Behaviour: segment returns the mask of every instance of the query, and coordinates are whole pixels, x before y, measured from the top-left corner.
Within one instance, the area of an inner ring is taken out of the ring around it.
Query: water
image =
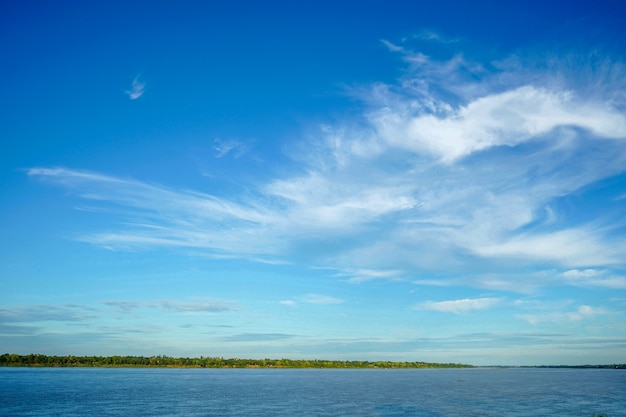
[[[626,370],[557,369],[434,369],[412,370],[218,369],[39,368],[0,368],[0,416],[211,416],[219,417],[236,416],[405,416],[428,417],[456,416],[567,417],[601,414],[613,417],[626,417]]]

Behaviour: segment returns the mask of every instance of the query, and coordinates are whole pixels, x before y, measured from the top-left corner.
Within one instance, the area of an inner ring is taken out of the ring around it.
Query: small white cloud
[[[394,44],[389,41],[382,39],[381,41],[390,51],[395,52],[406,52],[404,48],[400,46]]]
[[[444,301],[437,302],[433,301],[428,301],[418,305],[415,309],[423,310],[457,314],[463,314],[475,310],[483,310],[491,308],[502,302],[502,298],[479,298],[475,299],[464,299]]]
[[[216,151],[215,156],[217,158],[221,158],[225,156],[230,154],[234,159],[238,158],[244,154],[248,152],[249,148],[245,143],[239,141],[233,140],[222,140],[218,138],[214,140],[213,149]]]
[[[607,270],[587,269],[582,270],[578,269],[572,269],[562,273],[561,276],[565,281],[568,284],[583,286],[590,286],[620,289],[626,288],[626,277],[620,276],[608,276]]]
[[[380,279],[395,280],[399,279],[404,272],[400,270],[396,270],[360,269],[356,269],[354,270],[348,270],[337,275],[340,276],[347,276],[349,277],[347,281],[353,283],[360,283],[373,280]]]
[[[585,228],[572,228],[555,232],[540,234],[524,234],[512,237],[505,241],[492,241],[487,245],[477,245],[470,249],[479,255],[489,257],[511,257],[548,260],[572,266],[614,264],[619,262],[622,248],[617,246],[610,248],[598,240],[596,231]]]
[[[279,303],[286,306],[293,307],[296,305],[295,301],[291,300],[283,300],[279,302]]]
[[[455,38],[448,39],[436,32],[428,30],[425,30],[413,37],[418,40],[429,41],[435,41],[441,43],[454,43],[460,41]]]
[[[145,90],[145,83],[139,81],[139,76],[137,76],[132,82],[130,90],[126,90],[125,92],[129,97],[131,100],[135,100],[139,98],[144,94]]]
[[[574,269],[563,272],[561,275],[565,278],[570,279],[584,279],[597,276],[603,273],[602,272],[594,269],[586,269],[582,270],[578,269]]]
[[[139,301],[133,300],[129,301],[125,300],[107,300],[100,303],[111,307],[115,307],[118,311],[125,312],[138,309],[155,309],[171,311],[182,313],[217,312],[231,311],[238,310],[238,307],[229,302],[220,300],[210,300],[188,301],[173,300]]]
[[[343,303],[343,300],[334,297],[317,294],[308,294],[298,299],[302,302],[310,304],[324,305],[335,304],[339,304]]]
[[[620,276],[615,276],[602,279],[595,279],[590,281],[589,283],[595,286],[616,289],[626,289],[626,277]]]
[[[537,314],[522,314],[515,316],[532,324],[537,324],[543,322],[566,323],[578,322],[587,319],[600,315],[608,314],[607,310],[600,308],[596,308],[586,305],[581,305],[575,311],[557,312],[552,312]]]
[[[389,41],[382,39],[381,42],[392,52],[396,52],[402,54],[404,60],[409,63],[419,66],[425,64],[429,62],[429,57],[420,52],[416,52],[411,50],[395,44]]]
[[[427,286],[444,287],[453,285],[454,283],[447,281],[443,280],[431,279],[418,279],[420,280],[416,280],[412,281],[413,284],[423,286]]]

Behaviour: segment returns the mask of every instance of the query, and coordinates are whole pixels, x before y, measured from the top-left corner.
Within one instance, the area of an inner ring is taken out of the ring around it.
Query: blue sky
[[[478,2],[265,2],[105,2],[61,2],[3,3],[0,14],[0,75],[0,348],[1,352],[92,355],[146,355],[399,360],[511,365],[621,363],[626,359],[626,47],[622,26],[626,13],[619,2]]]

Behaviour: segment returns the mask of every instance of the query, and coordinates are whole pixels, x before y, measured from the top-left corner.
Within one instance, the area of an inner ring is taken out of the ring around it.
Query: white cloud
[[[130,90],[125,90],[125,92],[129,97],[131,100],[135,100],[139,98],[144,94],[145,90],[145,83],[139,81],[139,76],[138,76],[133,79]]]
[[[204,192],[176,189],[137,180],[62,168],[30,168],[29,174],[73,189],[78,195],[120,216],[120,221],[95,232],[81,234],[78,239],[112,249],[189,248],[214,257],[242,257],[254,260],[268,259],[326,267],[355,282],[406,277],[429,276],[422,284],[431,284],[442,270],[460,276],[453,284],[503,290],[518,288],[527,293],[545,284],[534,276],[520,277],[515,268],[541,263],[544,269],[607,270],[605,275],[580,279],[590,285],[623,288],[623,278],[607,269],[624,263],[626,244],[614,231],[616,218],[599,216],[589,223],[562,209],[560,201],[626,169],[626,123],[619,91],[611,96],[610,79],[590,80],[604,96],[586,96],[575,89],[581,82],[555,83],[552,74],[511,65],[489,70],[458,55],[447,61],[439,61],[384,40],[388,49],[402,53],[409,66],[405,76],[394,84],[377,83],[354,93],[369,106],[361,119],[323,126],[313,138],[307,137],[291,166],[281,167],[282,176],[261,177],[243,194],[218,197]],[[215,141],[215,157],[236,156],[246,148],[238,141]],[[486,276],[466,271],[489,270],[495,265],[503,273]],[[574,271],[559,279],[575,282]],[[552,286],[558,279],[545,280]]]
[[[588,269],[583,270],[573,269],[561,273],[561,276],[567,284],[583,286],[590,286],[620,289],[626,289],[626,277],[611,275],[609,271],[604,270]]]
[[[622,276],[611,276],[609,277],[600,279],[596,279],[588,281],[588,283],[594,286],[601,287],[616,289],[626,289],[626,277]]]
[[[424,286],[428,286],[443,287],[450,286],[454,285],[454,282],[442,280],[440,279],[418,279],[420,280],[416,280],[412,281],[412,283],[417,285]]]
[[[592,307],[587,305],[581,305],[575,311],[557,312],[550,312],[534,314],[520,314],[515,316],[532,324],[536,324],[544,322],[567,323],[577,322],[595,317],[599,315],[609,314],[605,309]]]
[[[344,302],[343,300],[335,297],[317,294],[307,294],[299,298],[299,301],[310,304],[325,305],[336,304],[340,304]]]
[[[348,282],[359,283],[379,279],[399,279],[404,273],[403,271],[395,269],[386,270],[368,269],[357,269],[349,270],[351,269],[340,272],[337,276],[342,277],[348,277]]]
[[[240,308],[229,302],[221,300],[199,300],[191,301],[169,300],[142,301],[134,300],[109,300],[100,302],[104,305],[117,308],[119,311],[126,312],[137,309],[144,309],[148,308],[186,313],[218,312],[238,310]]]
[[[396,45],[389,41],[384,39],[380,41],[391,51],[394,52],[405,52],[405,50],[403,47]]]
[[[571,229],[550,233],[537,233],[530,235],[522,234],[499,242],[495,240],[488,245],[480,245],[473,248],[475,252],[483,256],[498,257],[520,257],[538,260],[545,260],[560,263],[571,266],[600,265],[618,264],[622,260],[623,246],[612,248],[598,241],[596,231],[577,228]]]
[[[413,37],[416,39],[427,41],[436,41],[442,43],[454,43],[460,41],[454,37],[449,39],[436,32],[429,30],[424,30]]]
[[[94,317],[94,309],[87,306],[74,304],[62,304],[58,305],[31,305],[16,307],[0,307],[0,323],[31,322],[53,321],[64,322],[82,321],[90,319]]]
[[[564,278],[569,279],[584,279],[597,276],[603,274],[603,271],[594,269],[586,269],[582,270],[576,269],[572,269],[566,271],[561,274]]]
[[[222,140],[218,138],[214,140],[213,149],[216,151],[215,156],[217,158],[222,158],[227,155],[231,155],[235,159],[240,157],[249,151],[248,145],[240,141],[234,140]]]
[[[366,186],[361,182],[362,178],[344,178],[340,179],[329,177],[320,172],[311,172],[306,176],[274,181],[265,188],[265,193],[273,197],[279,197],[290,203],[289,218],[291,223],[305,229],[309,224],[317,229],[326,228],[348,228],[373,221],[387,214],[410,209],[417,203],[404,186],[391,184],[385,186],[373,184]]]
[[[479,298],[475,299],[464,299],[444,301],[429,301],[419,304],[414,308],[421,310],[433,311],[445,313],[464,314],[476,310],[482,310],[489,309],[501,303],[504,300],[501,298]]]
[[[242,254],[270,254],[274,251],[268,241],[260,241],[256,225],[267,223],[274,224],[280,219],[278,215],[252,202],[248,204],[235,202],[196,192],[175,190],[130,179],[123,179],[89,172],[69,170],[62,168],[33,168],[28,171],[29,175],[39,177],[62,184],[78,191],[82,198],[113,204],[118,207],[117,212],[121,209],[121,215],[134,219],[134,221],[126,223],[124,228],[118,231],[82,235],[80,240],[115,249],[129,249],[135,247],[153,247],[157,246],[198,248]],[[220,226],[220,222],[227,222],[231,227]]]
[[[445,163],[450,163],[476,152],[498,146],[514,146],[523,142],[542,137],[559,126],[576,126],[590,131],[595,135],[605,138],[626,138],[626,120],[622,114],[603,105],[576,102],[569,91],[552,91],[532,86],[524,86],[515,89],[478,98],[442,117],[431,114],[424,114],[411,117],[388,111],[379,112],[373,119],[381,136],[392,145],[417,153],[429,152]]]

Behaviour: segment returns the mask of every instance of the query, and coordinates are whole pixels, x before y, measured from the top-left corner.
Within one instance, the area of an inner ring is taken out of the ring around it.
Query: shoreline
[[[72,368],[170,368],[193,369],[203,368],[214,369],[461,369],[508,369],[512,368],[533,369],[626,369],[626,364],[545,365],[517,366],[498,365],[480,366],[458,363],[435,363],[419,361],[363,361],[304,359],[255,359],[212,357],[172,357],[160,355],[156,356],[82,356],[68,355],[64,356],[35,354],[22,355],[9,353],[0,355],[0,367]]]
[[[208,368],[225,369],[229,368],[300,369],[410,369],[435,368],[473,368],[473,365],[454,363],[433,363],[418,361],[361,361],[289,359],[284,358],[278,359],[262,359],[226,358],[220,357],[178,358],[166,356],[79,356],[70,355],[64,356],[51,356],[40,354],[19,355],[15,354],[2,354],[0,358],[0,367],[95,367],[158,368]]]

